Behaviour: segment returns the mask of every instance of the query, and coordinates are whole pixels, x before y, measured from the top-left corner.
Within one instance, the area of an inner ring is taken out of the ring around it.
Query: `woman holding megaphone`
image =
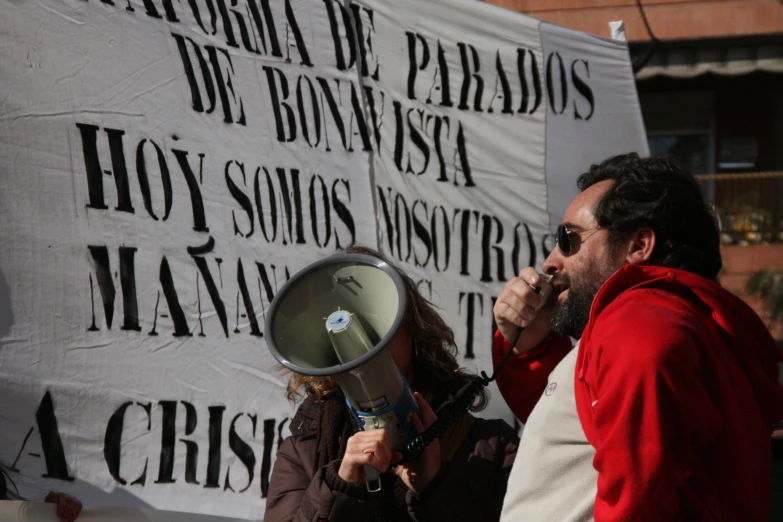
[[[387,429],[359,430],[341,390],[331,377],[317,377],[291,373],[288,386],[288,397],[293,400],[303,391],[306,396],[290,424],[292,434],[281,445],[272,475],[267,499],[265,519],[270,522],[349,521],[472,520],[484,522],[499,519],[508,478],[516,453],[518,438],[514,430],[503,420],[484,420],[466,413],[450,426],[415,459],[401,462],[402,455],[394,450]],[[476,377],[462,371],[458,366],[453,332],[419,291],[413,280],[400,270],[395,268],[404,283],[407,303],[402,324],[389,345],[395,364],[413,391],[418,414],[411,415],[413,427],[420,433],[437,421],[436,411]],[[380,489],[370,492],[366,470],[368,466],[380,472]],[[488,403],[488,392],[482,389],[471,405],[470,411],[480,411]],[[345,251],[383,259],[379,253],[363,247],[351,247]]]

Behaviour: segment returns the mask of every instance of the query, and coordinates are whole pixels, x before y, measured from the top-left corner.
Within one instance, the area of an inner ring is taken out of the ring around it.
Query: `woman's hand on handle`
[[[363,466],[369,465],[383,472],[387,471],[392,459],[391,441],[385,429],[375,429],[366,431],[359,431],[348,439],[346,451],[337,474],[342,480],[355,485],[364,485],[366,478]]]

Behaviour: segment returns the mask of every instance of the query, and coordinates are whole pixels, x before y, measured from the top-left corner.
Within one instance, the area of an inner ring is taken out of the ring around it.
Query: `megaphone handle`
[[[364,469],[366,478],[366,484],[368,492],[377,492],[381,490],[381,485],[380,472],[374,467],[370,465],[364,465]]]

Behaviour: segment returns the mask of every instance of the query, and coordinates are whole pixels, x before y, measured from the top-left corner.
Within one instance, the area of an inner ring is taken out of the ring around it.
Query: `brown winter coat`
[[[338,472],[341,460],[337,459],[318,470],[318,452],[317,431],[323,408],[320,403],[308,398],[302,404],[290,425],[292,433],[280,447],[272,475],[266,506],[265,522],[362,522],[376,520],[389,520],[427,522],[447,521],[490,522],[499,520],[500,513],[509,475],[517,450],[518,438],[513,429],[502,420],[473,419],[454,451],[448,451],[440,473],[422,493],[418,495],[406,490],[401,482],[391,473],[382,474],[382,492],[369,494],[365,486],[359,487],[339,479]],[[402,509],[389,509],[381,495],[394,495],[396,489]],[[399,494],[400,488],[408,493]]]

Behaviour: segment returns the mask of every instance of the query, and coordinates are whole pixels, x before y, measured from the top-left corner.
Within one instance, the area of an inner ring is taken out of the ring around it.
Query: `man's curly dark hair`
[[[640,158],[635,152],[610,158],[597,165],[592,165],[589,171],[578,177],[577,185],[581,191],[599,182],[609,180],[615,181],[595,207],[594,214],[599,226],[608,229],[610,245],[616,247],[633,233],[641,228],[648,227],[654,231],[657,239],[649,264],[687,270],[716,282],[722,266],[720,247],[720,234],[716,220],[704,200],[694,176],[666,156]]]

